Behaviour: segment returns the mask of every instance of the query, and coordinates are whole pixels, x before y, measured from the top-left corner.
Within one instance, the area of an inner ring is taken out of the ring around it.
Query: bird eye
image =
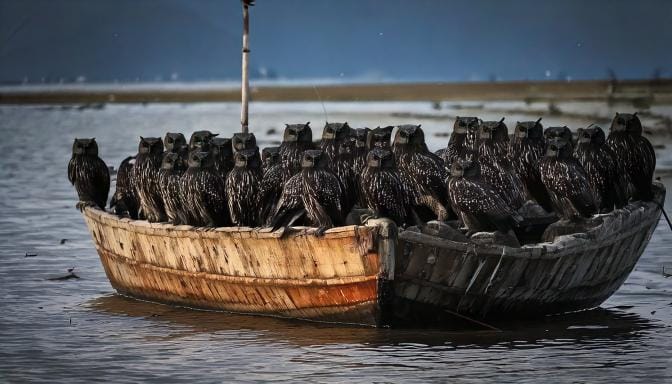
[[[523,132],[525,131],[525,127],[521,126],[519,126],[518,129],[519,131]]]

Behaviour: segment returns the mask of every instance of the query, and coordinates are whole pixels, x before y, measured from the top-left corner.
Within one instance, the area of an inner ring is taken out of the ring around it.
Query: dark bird
[[[234,154],[237,152],[247,149],[253,149],[257,148],[256,139],[253,133],[235,133],[232,138],[232,145]]]
[[[117,171],[115,191],[110,201],[110,208],[114,209],[117,215],[127,215],[134,220],[138,219],[139,201],[135,189],[132,177],[136,156],[129,156],[122,161]]]
[[[208,152],[191,152],[189,159],[189,167],[180,180],[180,187],[181,199],[184,205],[185,218],[188,225],[214,227],[226,226],[230,224],[227,199],[226,200],[225,181],[215,172],[213,161]]]
[[[209,151],[210,145],[211,140],[218,135],[206,130],[196,131],[191,135],[189,142],[189,152],[194,151],[201,151],[205,152]]]
[[[79,200],[77,207],[81,210],[87,206],[96,206],[104,211],[106,205],[110,187],[110,180],[109,169],[102,159],[98,158],[98,148],[95,138],[87,139],[79,139],[75,138],[72,149],[72,156],[68,165],[68,179],[75,188],[78,194]]]
[[[371,130],[368,128],[357,128],[351,130],[355,143],[355,148],[353,154],[353,165],[355,173],[359,175],[363,171],[366,166],[367,162],[367,156],[368,150],[366,144],[368,135]]]
[[[541,179],[549,193],[553,209],[559,217],[568,220],[572,220],[582,217],[589,217],[598,212],[595,196],[590,184],[588,176],[578,160],[574,159],[571,143],[562,138],[549,139],[546,155],[540,160],[539,164]]]
[[[283,140],[280,146],[280,157],[283,168],[283,180],[286,182],[294,175],[301,171],[301,164],[303,152],[306,150],[313,149],[312,132],[309,122],[304,124],[287,124],[283,136]]]
[[[603,130],[598,126],[591,126],[585,129],[581,129],[579,137],[574,152],[574,156],[579,162],[586,172],[592,188],[599,198],[599,206],[600,212],[610,212],[614,207],[621,208],[627,203],[625,187],[623,181],[618,172],[618,166],[615,153],[606,145],[606,139]]]
[[[544,139],[546,143],[555,138],[561,138],[566,141],[567,141],[569,145],[573,148],[573,135],[570,129],[566,126],[560,126],[556,127],[549,127],[544,130]]]
[[[321,150],[310,150],[304,152],[302,164],[301,179],[303,193],[302,195],[303,205],[306,211],[306,215],[311,225],[318,227],[322,230],[332,227],[343,225],[346,213],[343,208],[344,203],[342,186],[337,177],[329,170],[327,154]]]
[[[303,176],[301,172],[292,177],[284,183],[280,197],[273,211],[273,214],[268,221],[268,224],[274,229],[291,226],[298,220],[305,217],[306,212],[303,201]]]
[[[232,171],[227,176],[225,185],[229,211],[232,223],[237,226],[255,227],[259,225],[260,220],[260,208],[258,196],[262,179],[261,158],[258,148],[252,149],[244,149],[235,153],[235,165]]]
[[[372,211],[376,218],[381,217],[391,218],[399,227],[407,222],[407,209],[406,204],[408,200],[397,170],[394,156],[390,150],[379,148],[374,148],[367,154],[367,166],[364,170],[361,176],[361,185],[364,196],[363,200],[366,202],[366,207]]]
[[[342,210],[346,215],[358,201],[358,190],[357,175],[355,172],[355,157],[354,153],[356,149],[356,138],[350,135],[340,142],[338,152],[328,165],[329,169],[337,176],[342,186],[343,194],[343,205]]]
[[[478,137],[479,143],[479,155],[484,156],[491,157],[501,162],[508,162],[508,152],[510,139],[508,132],[508,128],[504,122],[504,117],[500,121],[484,121],[480,124]]]
[[[549,194],[541,179],[539,168],[539,161],[544,155],[545,142],[543,136],[543,127],[539,120],[535,121],[517,122],[514,132],[513,140],[510,142],[509,157],[517,174],[524,184],[528,197],[534,200],[543,208],[550,213],[553,209]]]
[[[516,211],[512,209],[490,185],[481,179],[479,161],[457,158],[451,166],[451,175],[447,184],[452,208],[458,215],[468,230],[468,235],[484,231],[491,232],[496,230],[506,233],[519,225],[523,219]]]
[[[178,154],[170,152],[166,152],[163,156],[161,167],[159,170],[159,182],[160,192],[168,221],[173,224],[177,225],[185,223],[184,217],[181,213],[184,207],[181,197],[180,190],[180,180],[183,173],[182,169],[182,159]]]
[[[325,125],[320,143],[320,149],[324,152],[330,165],[337,158],[340,144],[348,138],[351,134],[351,129],[346,121],[345,123],[326,123]]]
[[[159,170],[161,166],[163,156],[164,148],[162,139],[154,137],[146,138],[140,137],[139,149],[133,169],[132,178],[142,215],[150,222],[161,222],[166,220],[162,197],[160,192],[159,179]]]
[[[655,152],[650,142],[646,138],[642,136],[642,127],[641,122],[637,114],[621,114],[617,113],[612,122],[609,135],[607,139],[607,144],[612,150],[616,154],[619,171],[628,176],[630,185],[628,196],[636,200],[649,200],[653,199],[652,182],[656,164],[656,159]]]
[[[442,160],[427,149],[423,132],[419,125],[399,125],[394,140],[393,149],[403,186],[412,202],[412,208],[419,214],[421,219],[427,220],[430,216],[444,222],[450,217],[451,213],[448,206],[449,201],[445,183],[448,173]],[[429,209],[431,213],[422,211]]]
[[[210,141],[210,149],[209,151],[212,157],[213,166],[217,174],[224,179],[225,179],[227,175],[234,167],[234,160],[232,143],[232,139],[215,137]]]
[[[515,210],[519,209],[526,202],[525,186],[508,159],[507,146],[509,140],[506,125],[502,121],[484,122],[480,125],[478,136],[478,154],[473,156],[477,157],[479,162],[482,179],[496,190],[507,204]]]
[[[387,126],[385,127],[378,127],[372,130],[367,134],[366,147],[369,151],[370,150],[376,147],[386,149],[391,149],[391,134],[395,126]]]
[[[281,162],[279,147],[264,147],[261,153],[262,165],[262,169],[264,173],[274,165],[282,163]]]
[[[188,146],[185,138],[182,133],[173,133],[167,132],[164,139],[165,152],[170,152],[175,153],[179,155],[179,160],[177,165],[181,171],[187,170],[188,162]]]
[[[447,168],[450,169],[452,162],[461,155],[464,150],[464,148],[477,149],[476,143],[478,128],[480,124],[480,120],[476,117],[461,117],[457,116],[455,121],[451,135],[446,149],[443,153],[444,155],[443,159]]]
[[[270,164],[267,169],[263,171],[263,175],[260,184],[258,196],[258,205],[261,209],[260,218],[261,224],[270,225],[270,221],[275,211],[283,190],[284,181],[282,163]]]

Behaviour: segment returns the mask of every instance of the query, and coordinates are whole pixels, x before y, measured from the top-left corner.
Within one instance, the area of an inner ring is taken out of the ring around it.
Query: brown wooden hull
[[[379,252],[380,232],[378,227],[343,227],[330,230],[322,237],[316,237],[311,229],[293,231],[287,234],[265,232],[248,228],[227,228],[207,229],[133,221],[88,208],[85,216],[106,273],[113,287],[120,292],[135,297],[190,307],[335,322],[361,324],[375,326],[383,324],[381,293],[390,269],[387,252]]]
[[[657,184],[656,202],[637,202],[603,217],[603,223],[587,233],[559,237],[556,241],[517,248],[456,242],[410,230],[399,233],[389,220],[371,220],[367,225],[333,228],[319,238],[310,227],[275,232],[246,228],[222,228],[208,229],[133,221],[91,208],[86,209],[85,218],[109,280],[115,289],[129,296],[190,307],[322,321],[379,326],[399,321],[452,321],[461,316],[477,319],[530,316],[581,310],[598,306],[621,286],[643,252],[659,219],[665,190]]]

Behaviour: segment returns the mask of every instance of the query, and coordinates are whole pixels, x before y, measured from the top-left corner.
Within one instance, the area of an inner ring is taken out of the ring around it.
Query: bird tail
[[[282,227],[288,227],[292,225],[299,219],[306,214],[305,208],[294,208],[296,209],[289,210],[276,214],[271,221],[270,225],[274,231]]]

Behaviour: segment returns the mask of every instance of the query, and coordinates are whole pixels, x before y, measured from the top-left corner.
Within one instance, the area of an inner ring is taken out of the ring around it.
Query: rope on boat
[[[667,222],[670,229],[671,231],[672,229],[672,223],[662,204],[658,203],[659,202],[654,201],[662,211],[663,215]]]

